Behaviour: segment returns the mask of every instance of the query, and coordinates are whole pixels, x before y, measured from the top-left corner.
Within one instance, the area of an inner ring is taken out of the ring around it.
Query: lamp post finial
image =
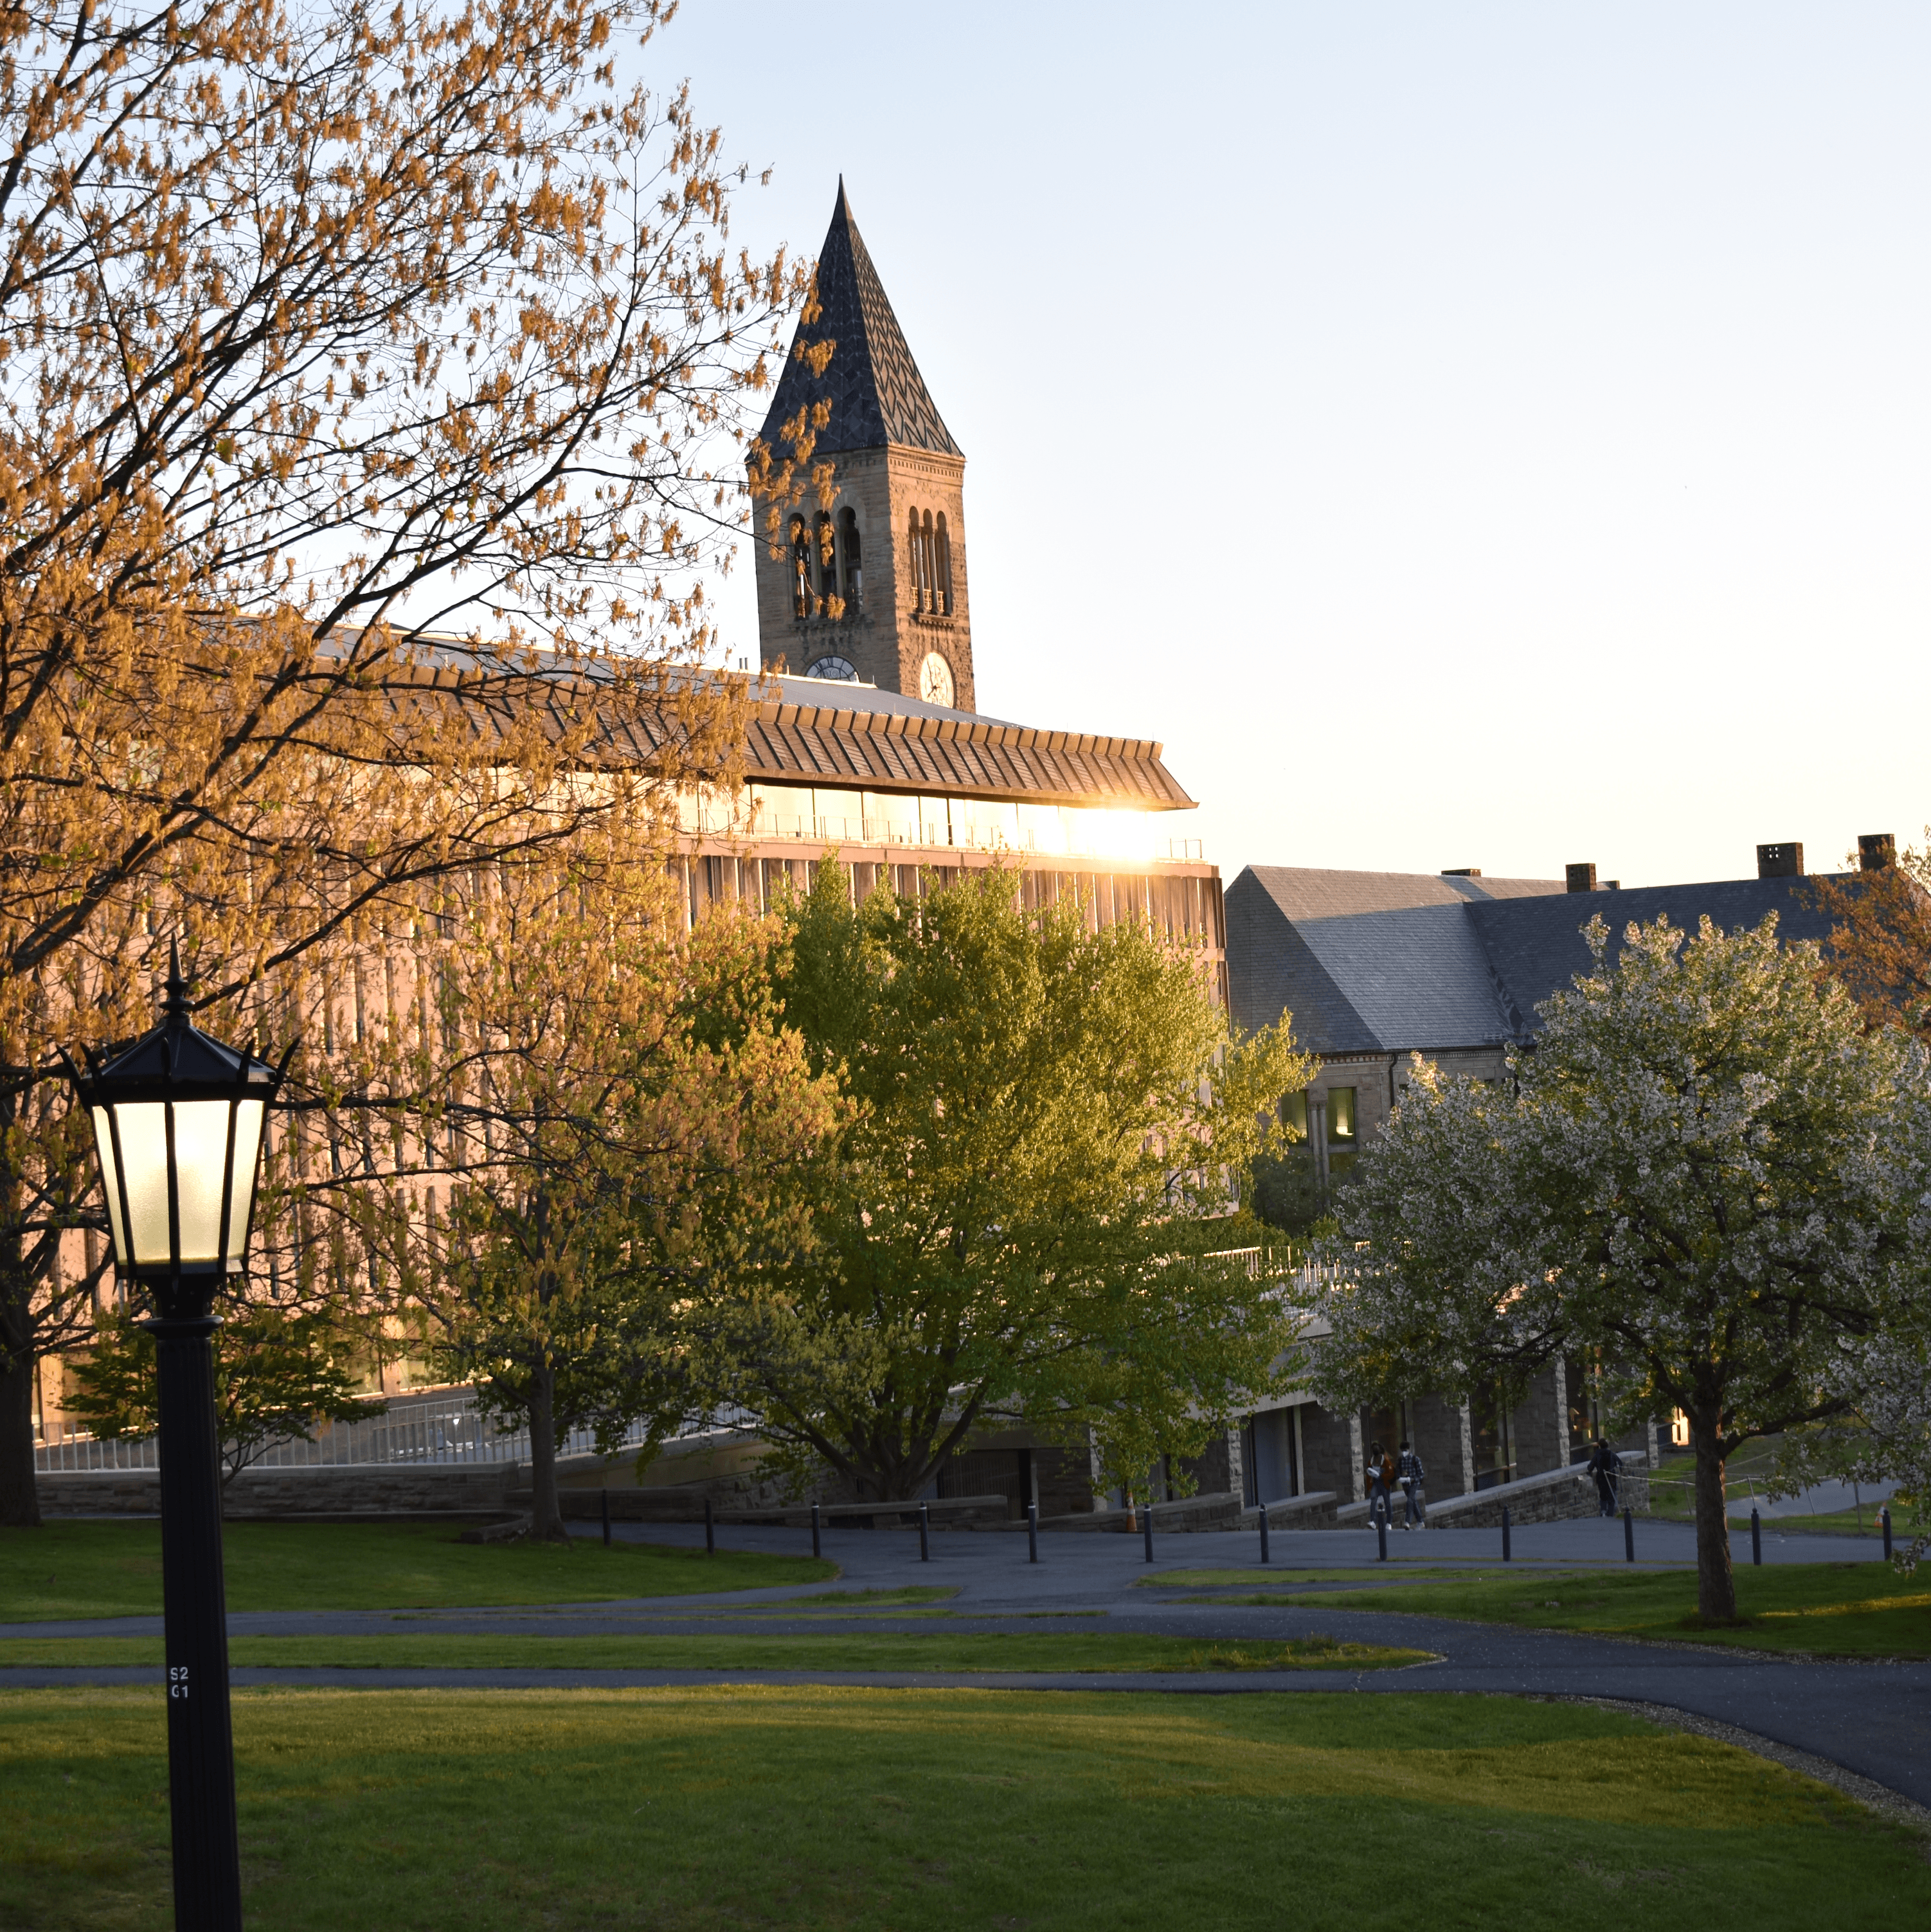
[[[170,938],[170,974],[167,983],[167,997],[163,1005],[164,1016],[170,1019],[187,1019],[190,1011],[186,996],[191,982],[182,974],[179,960],[178,938]]]

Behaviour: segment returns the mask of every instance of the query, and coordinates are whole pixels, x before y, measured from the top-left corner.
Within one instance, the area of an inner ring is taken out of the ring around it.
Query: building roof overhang
[[[1154,811],[1189,809],[1195,802],[1165,769],[1158,742],[1029,728],[957,712],[926,716],[868,709],[861,700],[849,706],[823,702],[767,701],[756,706],[746,734],[745,776],[756,781],[899,792],[940,792],[1005,802]]]

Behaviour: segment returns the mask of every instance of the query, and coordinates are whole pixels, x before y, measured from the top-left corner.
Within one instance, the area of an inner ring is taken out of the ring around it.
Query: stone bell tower
[[[962,506],[963,458],[930,398],[853,218],[842,182],[818,267],[818,316],[799,326],[761,437],[777,458],[790,453],[780,428],[822,400],[830,419],[816,437],[811,458],[833,464],[836,496],[827,508],[806,483],[802,500],[781,506],[776,556],[764,520],[768,503],[758,505],[755,570],[762,668],[860,680],[967,712],[976,709]],[[831,352],[818,375],[800,351],[827,343]]]

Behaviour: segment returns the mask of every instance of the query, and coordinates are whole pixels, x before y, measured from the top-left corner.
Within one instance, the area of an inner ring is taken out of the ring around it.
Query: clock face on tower
[[[918,695],[926,702],[947,708],[953,706],[955,694],[953,674],[947,659],[938,652],[927,653],[920,664],[918,680]]]

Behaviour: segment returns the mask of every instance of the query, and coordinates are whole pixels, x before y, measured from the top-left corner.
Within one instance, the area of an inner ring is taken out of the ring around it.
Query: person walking
[[[1378,1511],[1383,1521],[1392,1518],[1392,1499],[1389,1485],[1393,1466],[1378,1439],[1371,1444],[1365,1472],[1369,1510],[1368,1526],[1374,1527]]]
[[[1425,1473],[1422,1460],[1406,1439],[1401,1443],[1396,1475],[1405,1499],[1404,1529],[1407,1530],[1426,1525],[1424,1490]]]
[[[1586,1467],[1594,1478],[1598,1493],[1600,1516],[1612,1518],[1617,1514],[1617,1489],[1621,1468],[1620,1456],[1609,1448],[1605,1438],[1599,1437]]]

